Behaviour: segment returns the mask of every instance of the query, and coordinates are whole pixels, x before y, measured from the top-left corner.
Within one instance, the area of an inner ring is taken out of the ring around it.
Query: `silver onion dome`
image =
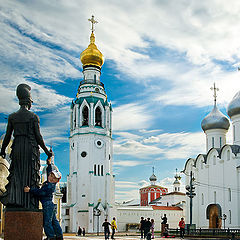
[[[212,111],[202,120],[201,126],[204,132],[207,130],[214,129],[223,129],[228,130],[230,125],[228,118],[222,113],[219,111],[216,105],[214,105],[214,107]]]
[[[229,104],[227,109],[227,113],[230,118],[235,115],[240,114],[240,91],[237,93],[236,93],[232,100]]]
[[[152,182],[153,181],[157,181],[157,176],[156,178],[155,174],[151,174],[153,175],[148,179]]]

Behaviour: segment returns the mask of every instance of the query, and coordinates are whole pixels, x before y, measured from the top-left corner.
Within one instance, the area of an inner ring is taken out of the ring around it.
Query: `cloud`
[[[112,106],[114,107],[113,122],[113,128],[115,131],[120,130],[128,130],[139,129],[141,128],[150,126],[151,119],[152,119],[151,115],[147,114],[147,111],[146,106],[139,105],[135,103],[129,103],[131,104],[126,104],[116,107]],[[144,112],[145,114],[142,113]]]
[[[138,161],[130,161],[125,160],[121,161],[114,161],[113,165],[114,163],[114,166],[116,166],[128,167],[137,166],[143,164],[142,162]]]

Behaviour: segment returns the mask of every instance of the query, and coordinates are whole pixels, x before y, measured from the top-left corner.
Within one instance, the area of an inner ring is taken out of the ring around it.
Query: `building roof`
[[[140,188],[140,190],[143,189],[155,188],[168,189],[166,188],[161,186],[155,185],[151,185],[144,187]]]
[[[155,210],[181,210],[181,211],[183,210],[179,207],[173,206],[153,206],[151,207]]]
[[[173,192],[172,192],[165,194],[165,196],[168,195],[181,195],[185,196],[187,194],[180,192],[175,191]]]

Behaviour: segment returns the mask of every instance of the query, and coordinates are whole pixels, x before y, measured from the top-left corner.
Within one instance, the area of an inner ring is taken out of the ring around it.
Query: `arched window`
[[[97,107],[95,111],[95,126],[101,126],[102,128],[102,112],[100,108],[101,107]]]
[[[231,190],[232,189],[228,188],[228,199],[230,203],[231,201]]]
[[[214,148],[214,137],[212,137],[212,148]]]
[[[222,146],[222,137],[220,137],[220,149]]]
[[[97,175],[96,164],[94,166],[94,175],[96,176]]]
[[[213,159],[213,165],[216,165],[216,156],[214,154]]]
[[[88,123],[89,117],[89,111],[87,106],[84,106],[83,110],[82,111],[82,126],[87,126],[90,124]]]
[[[103,165],[101,165],[101,176],[103,176]]]
[[[202,192],[202,205],[204,205],[204,194]]]
[[[227,153],[227,159],[229,162],[230,158],[230,150],[228,150]]]

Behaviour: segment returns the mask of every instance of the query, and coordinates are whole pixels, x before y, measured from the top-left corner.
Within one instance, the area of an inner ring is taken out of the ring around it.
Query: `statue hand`
[[[1,151],[0,156],[5,159],[6,155],[5,151]]]
[[[26,186],[25,188],[24,186],[24,192],[29,192],[30,191],[30,187]]]

